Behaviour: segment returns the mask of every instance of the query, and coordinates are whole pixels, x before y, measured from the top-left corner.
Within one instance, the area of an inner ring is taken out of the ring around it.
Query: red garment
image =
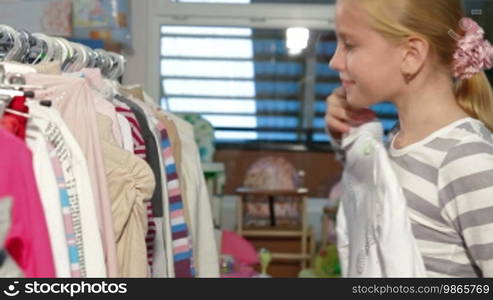
[[[0,127],[13,134],[16,135],[16,133],[20,131],[20,126],[19,122],[15,117],[14,119],[10,113],[8,116],[5,116],[0,119]]]
[[[0,127],[5,129],[10,132],[22,139],[25,140],[27,120],[25,117],[20,116],[7,112],[5,112],[0,121]],[[22,96],[15,96],[9,104],[8,108],[19,112],[28,113],[28,108],[25,104],[26,97]]]
[[[5,248],[21,268],[26,277],[55,277],[55,273],[51,247],[45,218],[32,165],[32,154],[23,141],[20,140],[5,130],[0,128],[0,198],[9,197],[13,198],[11,225],[5,243]]]

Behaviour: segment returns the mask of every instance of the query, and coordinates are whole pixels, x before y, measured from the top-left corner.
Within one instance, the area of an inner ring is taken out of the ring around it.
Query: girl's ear
[[[429,44],[427,40],[421,37],[417,36],[412,36],[407,38],[405,42],[402,44],[403,54],[402,62],[401,67],[401,73],[404,78],[407,83],[414,78],[420,72],[424,65],[429,53],[430,49]]]

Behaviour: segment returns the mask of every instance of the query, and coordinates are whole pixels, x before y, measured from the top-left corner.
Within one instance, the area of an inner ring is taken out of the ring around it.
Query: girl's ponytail
[[[460,107],[468,114],[472,117],[480,120],[493,132],[493,91],[485,72],[480,72],[469,78],[456,81],[454,86],[456,99]]]

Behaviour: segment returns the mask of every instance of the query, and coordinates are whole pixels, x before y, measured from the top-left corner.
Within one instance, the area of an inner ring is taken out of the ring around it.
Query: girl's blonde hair
[[[457,36],[464,36],[464,31],[460,28],[459,21],[464,16],[460,0],[356,0],[365,9],[369,16],[369,21],[372,27],[390,41],[398,43],[402,41],[408,36],[417,34],[427,40],[430,46],[431,54],[436,58],[437,67],[441,67],[452,76],[453,64],[453,55],[457,47]],[[462,109],[472,117],[480,120],[493,132],[493,91],[485,73],[481,72],[469,79],[459,80],[454,81],[454,90],[457,102]]]

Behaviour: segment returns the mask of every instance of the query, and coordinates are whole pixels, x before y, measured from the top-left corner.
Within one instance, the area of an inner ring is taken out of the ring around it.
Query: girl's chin
[[[349,89],[347,92],[346,90],[346,98],[347,102],[351,107],[356,108],[368,108],[370,105],[366,102],[361,100],[361,97],[358,97],[353,94]]]

